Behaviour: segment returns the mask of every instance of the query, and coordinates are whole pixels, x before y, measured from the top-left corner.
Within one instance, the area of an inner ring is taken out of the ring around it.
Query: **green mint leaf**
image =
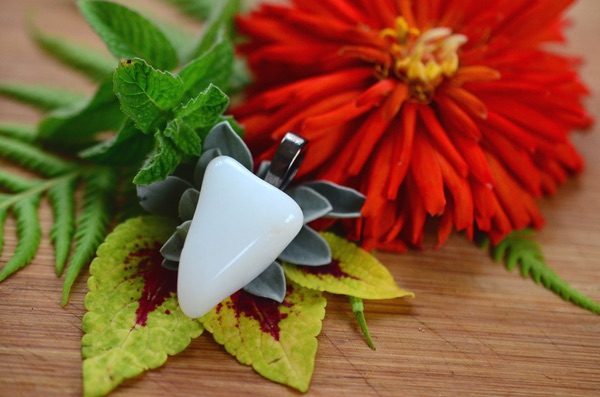
[[[155,136],[155,147],[146,160],[144,164],[138,173],[134,178],[133,182],[136,184],[146,185],[163,180],[168,176],[173,173],[176,168],[182,160],[182,154],[170,138],[165,137],[160,131]]]
[[[509,271],[518,266],[523,277],[530,277],[537,283],[542,283],[544,287],[554,292],[565,300],[573,303],[596,314],[600,314],[600,304],[589,298],[576,290],[559,276],[547,265],[543,254],[539,245],[534,239],[536,234],[530,229],[526,229],[522,231],[515,231],[508,236],[497,245],[492,248],[492,256],[496,262],[504,261],[506,267]]]
[[[196,157],[200,156],[201,142],[200,138],[193,128],[184,121],[178,118],[169,122],[164,132],[164,136],[170,138],[181,152],[186,155]]]
[[[105,140],[80,152],[81,157],[96,163],[115,166],[132,165],[137,165],[141,164],[153,147],[154,140],[151,136],[143,134],[139,130],[135,128],[132,121],[128,119],[121,127],[115,136],[110,139]]]
[[[38,134],[41,139],[51,141],[69,143],[69,144],[88,141],[91,136],[96,133],[111,130],[116,130],[123,122],[125,118],[119,107],[119,103],[112,90],[112,79],[109,79],[100,85],[95,94],[89,99],[80,103],[76,106],[56,110],[41,121],[38,127]]]
[[[82,339],[84,396],[104,396],[125,379],[133,377],[147,370],[162,366],[170,354],[174,355],[184,350],[193,338],[198,337],[203,331],[199,322],[185,316],[178,305],[175,293],[177,273],[164,269],[161,265],[162,258],[159,248],[176,227],[171,219],[157,217],[142,217],[129,220],[116,228],[99,248],[97,255],[90,267],[91,276],[88,281],[89,291],[85,299],[85,305],[88,311],[83,318],[82,324],[85,334]]]
[[[240,9],[240,0],[223,0],[214,6],[208,19],[205,24],[203,32],[197,45],[192,53],[192,59],[206,54],[214,44],[226,39],[230,41],[233,34],[233,19]]]
[[[20,83],[0,82],[0,96],[7,97],[29,105],[42,110],[51,110],[74,105],[85,99],[83,95],[59,88]]]
[[[297,266],[286,263],[283,264],[287,278],[307,288],[338,294],[352,296],[363,299],[389,299],[409,296],[414,297],[413,293],[402,289],[397,286],[392,276],[384,265],[373,256],[352,243],[331,233],[321,233],[330,247],[333,260],[329,265],[319,266]]]
[[[64,64],[80,72],[85,76],[93,80],[103,80],[114,71],[116,64],[115,60],[100,53],[99,52],[84,45],[74,43],[68,40],[55,36],[47,34],[32,26],[31,34],[37,45],[50,55]]]
[[[220,121],[222,120],[222,115],[229,105],[229,99],[227,95],[216,86],[211,84],[196,97],[190,100],[184,105],[175,110],[176,115],[184,121],[191,127],[195,129],[208,129],[206,132]]]
[[[233,54],[233,47],[230,41],[223,40],[215,44],[207,51],[199,57],[186,65],[179,73],[179,75],[183,81],[185,94],[188,97],[194,97],[207,88],[210,83],[220,87],[226,87],[229,80],[232,74],[234,57]]]
[[[199,320],[207,331],[211,332],[216,342],[220,344],[242,364],[250,365],[260,374],[270,380],[290,386],[304,393],[308,390],[314,367],[314,361],[317,349],[317,336],[320,332],[325,312],[326,301],[321,292],[307,289],[294,284],[288,286],[285,299],[281,304],[270,299],[253,296],[243,291],[236,292]]]
[[[182,14],[196,19],[200,21],[204,21],[209,15],[211,10],[215,3],[213,0],[162,0],[168,3],[179,9]]]
[[[157,70],[141,59],[123,59],[114,75],[114,90],[121,104],[121,110],[134,121],[137,128],[147,134],[154,134],[157,130],[161,130],[172,117],[172,109],[181,103],[183,92],[183,83],[179,77],[167,72]]]
[[[140,14],[128,8],[118,4],[106,1],[81,1],[79,5],[82,13],[90,25],[102,39],[110,52],[118,58],[142,58],[158,69],[172,70],[179,64],[176,51],[161,30]]]
[[[75,233],[75,246],[67,270],[63,286],[62,301],[63,306],[67,304],[71,288],[82,268],[91,261],[98,247],[106,235],[111,217],[114,210],[114,200],[116,195],[117,179],[116,170],[109,168],[99,167],[83,174],[84,184],[83,204],[77,219],[77,229]]]
[[[351,305],[352,311],[364,337],[367,344],[372,350],[376,350],[375,344],[372,339],[366,323],[366,320],[364,314],[364,307],[363,300],[349,295],[349,301]]]

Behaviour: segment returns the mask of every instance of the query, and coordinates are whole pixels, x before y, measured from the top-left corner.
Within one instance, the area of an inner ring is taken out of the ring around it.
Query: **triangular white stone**
[[[206,170],[197,207],[181,254],[178,273],[178,300],[183,312],[191,318],[201,317],[223,300],[246,285],[263,272],[280,254],[299,232],[303,223],[303,215],[301,209],[291,197],[253,174],[234,159],[226,156],[220,156],[211,161]]]

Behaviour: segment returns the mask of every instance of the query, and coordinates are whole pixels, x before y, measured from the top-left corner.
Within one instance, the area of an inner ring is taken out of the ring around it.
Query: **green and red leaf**
[[[304,288],[298,285],[288,285],[286,296],[281,304],[272,300],[251,295],[242,290],[233,294],[200,320],[207,331],[211,332],[216,342],[223,345],[228,352],[236,357],[240,363],[252,366],[256,371],[267,379],[293,387],[303,392],[307,391],[314,368],[314,362],[317,349],[317,336],[320,332],[325,312],[326,301],[321,292]]]
[[[192,339],[200,335],[203,330],[200,324],[184,315],[179,308],[175,293],[177,273],[161,267],[162,258],[159,249],[176,227],[172,220],[158,217],[141,217],[128,220],[116,228],[99,248],[95,259],[90,266],[91,277],[88,281],[89,291],[84,302],[88,311],[83,319],[83,329],[85,333],[82,340],[84,396],[96,396],[106,394],[124,380],[135,376],[146,370],[161,366],[169,355],[174,355],[184,350]]]
[[[331,248],[333,261],[329,264],[322,266],[298,266],[290,264],[284,264],[284,269],[288,279],[307,288],[366,299],[390,299],[408,296],[414,297],[413,293],[399,288],[387,268],[372,255],[346,240],[331,233],[321,233]]]

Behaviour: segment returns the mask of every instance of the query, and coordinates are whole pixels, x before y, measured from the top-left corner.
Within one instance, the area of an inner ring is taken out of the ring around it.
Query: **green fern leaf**
[[[15,272],[29,264],[34,257],[41,240],[41,229],[37,210],[40,198],[40,195],[32,195],[15,202],[12,208],[14,214],[17,222],[17,227],[18,241],[13,255],[0,271],[0,281],[2,281]]]
[[[33,188],[41,183],[40,180],[27,179],[23,177],[1,171],[0,172],[0,187],[10,192],[15,193],[22,192]]]
[[[4,225],[8,212],[6,208],[0,208],[0,255],[2,254],[4,246]],[[1,198],[4,199],[4,197]]]
[[[0,82],[0,96],[4,96],[21,102],[42,110],[53,110],[74,105],[86,98],[83,95],[62,89],[37,85],[30,85],[22,83],[18,83]]]
[[[0,123],[0,136],[2,136],[18,140],[24,142],[31,142],[35,140],[37,131],[35,126],[25,124],[5,123]]]
[[[92,172],[85,172],[84,177],[84,195],[82,208],[79,215],[75,235],[75,247],[67,270],[63,287],[62,300],[63,306],[67,304],[72,286],[83,267],[91,261],[98,247],[102,242],[106,235],[113,210],[113,199],[116,195],[117,175],[114,169],[106,167],[98,167]]]
[[[50,55],[64,64],[80,72],[85,76],[95,81],[101,80],[105,78],[114,71],[117,64],[116,60],[84,45],[76,44],[72,42],[56,36],[48,35],[33,26],[30,32],[37,45]]]
[[[36,146],[27,143],[4,137],[0,137],[0,156],[13,161],[31,171],[38,172],[45,176],[54,176],[63,174],[72,170],[74,166],[65,161],[60,158],[40,149]]]
[[[565,300],[573,303],[596,314],[600,314],[600,304],[576,290],[553,271],[546,263],[544,256],[538,243],[534,240],[535,234],[531,229],[526,229],[522,231],[515,231],[492,249],[492,256],[496,262],[504,261],[506,267],[509,271],[514,269],[518,266],[523,277],[530,277],[538,284],[541,282],[544,287],[554,292]]]
[[[50,237],[55,249],[55,263],[57,276],[62,275],[70,250],[75,227],[75,199],[76,175],[71,175],[57,183],[48,190],[48,198],[52,207],[54,219],[53,225],[50,231]]]
[[[73,169],[73,165],[30,144],[18,141],[10,138],[0,137],[0,157],[10,160],[28,169],[39,173],[45,176],[55,176],[66,173]]]

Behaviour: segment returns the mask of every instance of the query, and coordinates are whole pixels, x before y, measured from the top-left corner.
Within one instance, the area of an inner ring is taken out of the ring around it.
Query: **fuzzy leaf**
[[[218,150],[220,154],[232,157],[249,170],[253,171],[253,163],[252,154],[242,139],[233,129],[228,122],[223,121],[213,127],[205,138],[204,143],[203,150],[208,151],[212,149]]]
[[[181,220],[185,221],[192,220],[199,200],[199,191],[193,188],[188,188],[182,195],[178,205],[178,215]]]
[[[57,110],[49,115],[41,121],[38,127],[38,134],[41,139],[70,143],[73,141],[83,141],[88,140],[95,133],[112,130],[116,130],[123,124],[125,117],[119,108],[119,103],[112,90],[112,79],[108,79],[101,84],[95,94],[89,99],[74,106]]]
[[[172,118],[171,109],[180,104],[183,93],[183,84],[180,78],[168,72],[157,70],[141,59],[125,59],[120,62],[113,79],[114,91],[121,104],[121,110],[135,122],[137,128],[147,134],[153,134],[158,130],[162,129],[168,120]]]
[[[124,380],[135,376],[147,370],[161,366],[169,356],[177,354],[185,349],[193,338],[199,337],[203,330],[200,324],[184,315],[179,308],[175,294],[177,273],[162,268],[159,248],[176,226],[168,218],[150,217],[142,217],[132,219],[118,226],[98,249],[98,253],[90,268],[91,277],[88,281],[89,291],[85,299],[85,305],[88,311],[83,318],[83,329],[85,333],[82,339],[84,396],[100,396],[108,393]]]
[[[291,189],[287,189],[286,193],[296,201],[302,210],[304,218],[304,223],[309,223],[328,214],[328,213],[332,211],[333,207],[325,197],[314,190],[308,187],[300,185]]]
[[[47,52],[47,53],[71,68],[81,72],[84,75],[93,80],[101,80],[105,78],[114,71],[116,64],[115,60],[102,54],[88,46],[77,44],[63,38],[47,34],[35,28],[31,28],[31,34],[37,45]]]
[[[37,132],[37,128],[34,126],[25,124],[5,123],[0,123],[0,135],[5,137],[14,139],[19,141],[28,143],[33,142],[36,138]]]
[[[30,195],[23,198],[14,203],[12,208],[17,224],[18,243],[12,256],[0,271],[0,281],[2,281],[12,274],[29,264],[34,257],[36,253],[41,240],[41,229],[37,210],[40,198],[40,195]]]
[[[217,148],[211,149],[206,150],[206,147],[202,147],[204,151],[197,162],[195,167],[193,177],[195,186],[200,188],[205,174],[206,169],[209,163],[215,158],[222,155],[221,151]]]
[[[361,216],[361,209],[365,201],[365,196],[353,189],[335,184],[327,181],[315,181],[306,183],[303,185],[312,189],[323,196],[329,201],[333,208],[327,216],[335,218],[355,218]]]
[[[317,336],[320,332],[325,310],[326,300],[319,291],[309,290],[296,285],[290,285],[283,304],[265,298],[255,297],[243,291],[238,291],[200,319],[206,330],[212,333],[215,340],[220,344],[242,364],[250,365],[261,375],[275,382],[286,384],[303,392],[307,391],[314,368],[314,363],[317,347]]]
[[[122,5],[106,1],[81,1],[80,10],[91,26],[101,38],[111,53],[118,58],[142,58],[158,69],[170,70],[176,67],[178,62],[176,51],[163,33],[153,24],[140,14]]]
[[[117,187],[116,173],[114,169],[100,167],[84,174],[84,192],[83,203],[77,221],[77,229],[75,233],[75,245],[66,274],[63,287],[62,300],[63,306],[67,304],[71,288],[82,268],[91,261],[98,247],[106,235],[108,227],[114,208],[113,208]]]
[[[41,174],[45,176],[54,176],[66,173],[72,170],[74,166],[59,158],[40,149],[34,145],[4,137],[0,137],[0,157],[13,161],[27,169]]]
[[[115,136],[110,139],[105,140],[80,152],[79,156],[96,163],[115,166],[126,165],[132,165],[139,166],[143,161],[152,149],[154,142],[152,137],[142,133],[135,128],[132,121],[128,119],[121,127]]]
[[[204,128],[211,128],[222,120],[222,115],[229,104],[229,98],[216,86],[211,84],[196,97],[190,100],[183,106],[176,110],[176,115],[186,122],[189,126],[195,129]]]
[[[55,261],[56,273],[58,276],[62,275],[66,263],[71,249],[71,244],[75,228],[75,195],[76,179],[75,174],[62,179],[48,190],[48,198],[52,207],[54,220],[53,225],[50,231],[50,237],[55,250]]]
[[[279,256],[280,260],[298,265],[315,266],[327,265],[332,261],[331,251],[327,241],[318,233],[312,229],[304,225],[298,234]]]
[[[164,180],[147,185],[137,185],[137,196],[140,204],[144,209],[152,214],[174,218],[178,217],[178,206],[176,205],[180,200],[182,196],[188,189],[192,188],[191,184],[181,178],[174,176],[167,176]]]
[[[80,94],[58,88],[41,86],[38,84],[32,85],[21,83],[0,82],[0,96],[7,97],[29,105],[42,110],[52,110],[64,107],[68,107],[77,104],[86,98]]]
[[[219,87],[226,87],[232,73],[234,57],[232,44],[228,41],[223,41],[215,44],[204,54],[187,64],[179,73],[184,85],[184,90],[187,97],[194,97],[207,88],[211,83]]]
[[[388,299],[415,295],[398,287],[389,271],[372,255],[346,240],[331,233],[321,233],[331,247],[333,260],[330,265],[312,267],[296,266],[289,264],[284,264],[284,269],[288,279],[305,287],[337,294],[352,296],[363,299]]]
[[[516,231],[508,236],[496,246],[492,248],[492,253],[493,257],[497,262],[504,261],[507,269],[512,270],[518,266],[523,277],[530,277],[537,283],[542,283],[544,287],[554,292],[565,300],[573,303],[596,314],[600,314],[600,304],[589,298],[576,290],[559,276],[547,265],[543,254],[539,245],[534,239],[536,234],[530,229],[526,229],[522,231]]]
[[[282,267],[278,262],[274,262],[262,272],[262,273],[243,288],[244,291],[256,296],[271,299],[280,303],[282,303],[286,295],[287,289],[285,275]]]
[[[138,173],[134,178],[133,182],[136,184],[147,185],[163,180],[168,176],[172,174],[181,161],[182,157],[181,153],[172,141],[159,132],[155,136],[155,146],[153,150],[149,155],[144,164]]]

